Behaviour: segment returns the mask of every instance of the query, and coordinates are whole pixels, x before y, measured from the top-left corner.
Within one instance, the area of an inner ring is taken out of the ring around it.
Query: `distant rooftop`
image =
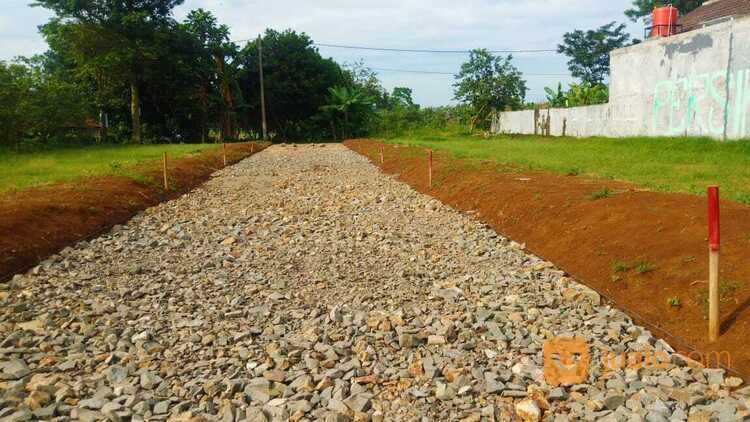
[[[750,0],[709,0],[700,7],[685,15],[680,18],[679,23],[682,27],[682,31],[688,31],[699,28],[708,23],[719,20],[723,18],[736,17],[750,14]]]

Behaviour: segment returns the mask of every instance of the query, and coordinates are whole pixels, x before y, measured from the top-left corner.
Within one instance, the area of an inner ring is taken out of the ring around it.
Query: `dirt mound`
[[[123,223],[138,212],[165,200],[181,195],[208,179],[210,174],[224,166],[221,151],[216,149],[172,160],[169,164],[169,174],[170,190],[166,193],[162,188],[161,162],[140,165],[139,170],[147,175],[148,182],[142,183],[126,177],[105,177],[85,178],[72,182],[22,190],[0,196],[0,280],[4,280],[30,267],[66,246],[102,233],[117,224]],[[227,146],[227,163],[233,163],[251,155],[251,149],[256,153],[265,148],[267,144],[233,144]]]
[[[716,344],[707,343],[706,297],[707,261],[706,199],[690,195],[650,192],[626,183],[584,177],[509,171],[489,162],[467,161],[436,153],[434,157],[434,188],[428,188],[427,155],[424,149],[385,145],[385,164],[380,164],[379,150],[381,143],[370,140],[355,140],[344,143],[350,148],[366,156],[375,164],[422,192],[427,193],[456,208],[477,216],[499,232],[519,242],[524,242],[530,251],[551,261],[613,302],[658,335],[665,338],[679,351],[702,353],[705,362],[714,367],[719,355],[707,353],[728,351],[731,355],[731,369],[746,377],[750,375],[750,351],[746,346],[750,331],[750,207],[730,202],[722,202],[722,247],[721,282],[723,334]]]

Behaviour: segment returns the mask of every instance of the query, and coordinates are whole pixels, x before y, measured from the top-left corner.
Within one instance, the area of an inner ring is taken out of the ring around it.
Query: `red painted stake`
[[[717,341],[720,333],[719,316],[719,262],[720,240],[720,219],[719,196],[719,188],[716,186],[710,186],[707,191],[708,203],[708,230],[709,252],[709,340],[713,342]]]
[[[428,154],[428,158],[429,178],[429,187],[432,188],[433,184],[432,184],[433,164],[433,151],[429,150]]]

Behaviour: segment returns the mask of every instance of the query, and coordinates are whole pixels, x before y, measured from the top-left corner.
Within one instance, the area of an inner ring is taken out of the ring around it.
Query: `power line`
[[[370,69],[375,71],[398,72],[405,73],[426,74],[447,75],[454,76],[456,73],[448,72],[435,71],[421,70],[399,69],[387,68],[381,68],[371,67]],[[523,76],[555,77],[568,77],[572,75],[566,74],[538,73],[523,73],[522,71]]]
[[[357,46],[312,42],[315,45],[321,47],[349,49],[408,53],[427,53],[450,54],[467,54],[471,52],[470,50],[451,50],[429,49],[405,49]],[[438,71],[385,68],[378,68],[370,67],[373,71],[390,72],[421,74],[444,75],[455,75],[455,73]],[[558,51],[554,49],[522,49],[518,50],[490,50],[490,52],[495,54],[516,53],[545,53],[552,52],[557,53]],[[524,73],[524,76],[539,77],[569,77],[569,74]],[[240,42],[251,41],[251,39],[234,40],[233,42]]]
[[[430,49],[406,49],[394,48],[376,47],[358,46],[334,44],[322,43],[313,43],[317,46],[322,47],[348,49],[392,52],[415,53],[428,53],[451,54],[467,54],[471,52],[471,50],[452,50]],[[557,49],[521,49],[517,50],[487,50],[490,52],[496,54],[507,54],[530,53],[557,53]]]
[[[359,50],[392,52],[409,53],[426,53],[449,54],[469,54],[472,50],[456,50],[434,49],[408,49],[381,47],[359,46],[312,42],[315,45],[321,47]],[[534,53],[558,53],[558,49],[520,49],[516,50],[487,50],[491,53],[496,54],[511,54]],[[232,41],[238,43],[250,41],[254,39],[240,39]]]
[[[380,68],[375,68],[373,67],[369,69],[376,71],[395,72],[407,73],[424,74],[448,75],[452,76],[456,74],[449,72],[431,71],[414,70],[402,69]]]

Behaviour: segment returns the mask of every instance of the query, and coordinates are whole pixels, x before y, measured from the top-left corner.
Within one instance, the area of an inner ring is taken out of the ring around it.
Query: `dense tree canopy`
[[[0,63],[0,122],[6,130],[0,135],[0,146],[57,142],[84,138],[91,140],[92,131],[97,131],[97,140],[109,142],[189,142],[257,138],[261,136],[259,53],[262,45],[269,136],[289,140],[327,139],[366,135],[374,130],[403,128],[425,120],[437,124],[468,115],[475,103],[480,115],[492,108],[515,107],[523,101],[525,85],[507,59],[490,58],[486,63],[494,74],[478,85],[489,90],[478,96],[461,87],[456,94],[472,106],[420,110],[409,87],[396,87],[391,93],[384,89],[375,73],[360,62],[342,66],[320,55],[312,40],[304,32],[270,30],[241,46],[231,42],[229,28],[204,9],[192,10],[181,23],[174,19],[171,11],[185,0],[36,0],[33,5],[49,9],[55,14],[40,30],[50,49],[42,55]],[[462,69],[464,82],[470,83],[472,69]]]
[[[585,31],[577,30],[564,34],[563,43],[557,47],[559,52],[569,57],[568,66],[573,76],[592,84],[601,84],[610,73],[610,60],[609,55],[612,50],[625,46],[630,41],[630,36],[626,31],[626,25],[612,22],[597,29]]]
[[[281,32],[269,29],[264,34],[261,41],[262,45],[265,93],[269,130],[283,138],[303,138],[315,135],[322,136],[320,132],[328,130],[328,124],[320,115],[320,108],[328,103],[331,87],[346,84],[346,78],[340,66],[331,59],[323,58],[307,35],[288,30]],[[259,45],[257,40],[252,40],[239,52],[238,63],[243,71],[239,81],[247,106],[247,128],[260,133],[260,95],[258,57]]]
[[[68,0],[39,0],[33,4],[50,9],[56,13],[57,17],[47,29],[48,32],[56,30],[57,36],[63,39],[82,74],[96,80],[103,86],[115,83],[127,84],[130,90],[130,110],[132,130],[132,140],[139,143],[142,141],[141,110],[141,92],[147,67],[152,66],[157,62],[162,52],[157,48],[165,43],[174,24],[171,18],[172,9],[185,0],[136,0],[132,1],[106,0],[72,1]]]
[[[512,63],[512,56],[503,57],[495,56],[485,49],[476,49],[471,51],[469,60],[461,66],[459,73],[455,76],[456,80],[454,84],[454,99],[471,106],[474,111],[474,119],[471,126],[478,125],[486,128],[489,124],[489,117],[493,111],[503,111],[507,109],[519,109],[523,104],[527,89],[521,73]]]

